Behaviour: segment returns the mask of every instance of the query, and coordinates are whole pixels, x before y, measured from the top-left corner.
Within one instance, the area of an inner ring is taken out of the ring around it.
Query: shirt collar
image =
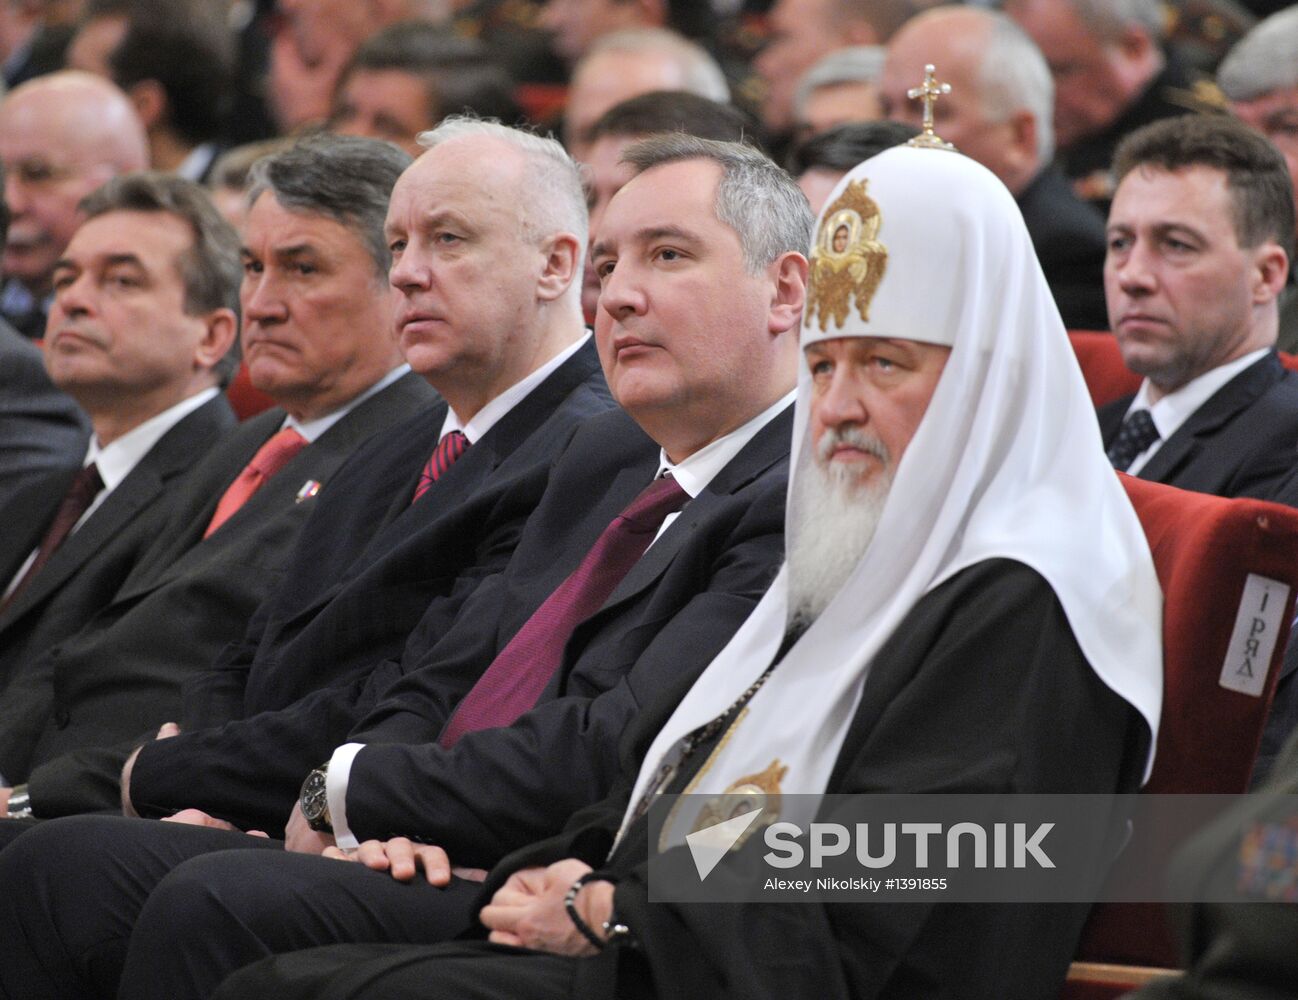
[[[453,410],[448,406],[439,439],[458,429],[464,434],[470,444],[476,443],[519,402],[571,357],[590,339],[589,331],[578,340],[560,352],[541,367],[536,369],[482,407],[467,424],[462,424]]]
[[[301,422],[290,415],[286,418],[283,426],[295,429],[309,443],[314,442],[335,424],[360,404],[397,381],[411,370],[409,364],[402,364],[394,369],[369,388],[339,408],[326,415],[307,422]]]
[[[114,490],[164,435],[187,415],[217,396],[219,390],[215,387],[209,387],[152,417],[105,446],[100,446],[96,438],[92,435],[83,467],[95,463],[106,492]]]
[[[738,428],[715,440],[677,464],[672,464],[664,451],[660,451],[660,461],[657,476],[671,474],[691,498],[697,497],[720,471],[736,456],[761,429],[787,407],[793,405],[797,394],[794,390]]]
[[[1147,408],[1162,441],[1168,440],[1182,424],[1219,390],[1238,374],[1267,355],[1271,348],[1262,348],[1206,372],[1175,391],[1164,396],[1156,402],[1150,404],[1150,384],[1148,379],[1144,380],[1127,414]]]

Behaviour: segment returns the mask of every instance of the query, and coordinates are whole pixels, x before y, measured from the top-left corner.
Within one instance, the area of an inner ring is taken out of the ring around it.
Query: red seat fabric
[[[1068,334],[1094,405],[1098,408],[1110,402],[1134,394],[1141,384],[1141,377],[1125,367],[1115,336],[1107,331],[1084,331],[1072,330]],[[1280,360],[1287,369],[1298,371],[1298,356],[1280,352]]]
[[[1257,500],[1219,498],[1120,475],[1149,541],[1164,596],[1164,700],[1154,768],[1146,793],[1238,793],[1246,791],[1284,652],[1298,586],[1298,510]],[[1223,688],[1219,684],[1248,575],[1254,574],[1287,584],[1289,591],[1260,698]],[[1086,961],[1169,967],[1178,965],[1178,953],[1159,905],[1102,903],[1093,909],[1077,956]],[[1082,994],[1064,993],[1071,1000]]]
[[[228,400],[239,420],[245,420],[274,406],[274,401],[251,384],[246,366],[241,363],[238,371],[226,390]]]

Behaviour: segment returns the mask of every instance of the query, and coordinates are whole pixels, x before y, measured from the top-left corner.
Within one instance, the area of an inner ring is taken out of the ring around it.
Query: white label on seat
[[[1251,573],[1247,578],[1219,683],[1221,687],[1255,697],[1262,695],[1290,589],[1287,584]]]

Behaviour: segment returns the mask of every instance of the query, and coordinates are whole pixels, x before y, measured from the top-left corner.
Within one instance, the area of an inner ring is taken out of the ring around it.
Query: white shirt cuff
[[[326,790],[329,812],[335,840],[339,847],[345,849],[354,849],[359,846],[359,842],[348,827],[346,816],[346,797],[352,765],[355,757],[366,745],[358,743],[348,743],[336,749],[329,762],[326,780]]]

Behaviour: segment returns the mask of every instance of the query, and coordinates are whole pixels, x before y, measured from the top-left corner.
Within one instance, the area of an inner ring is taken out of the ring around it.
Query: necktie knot
[[[465,434],[459,430],[453,430],[444,435],[439,441],[432,454],[421,471],[412,502],[421,498],[432,486],[463,454],[469,446],[469,442]]]
[[[1107,456],[1114,468],[1120,471],[1126,471],[1138,456],[1161,438],[1148,409],[1139,409],[1129,414],[1124,421],[1117,437],[1110,446],[1107,452]]]
[[[679,509],[690,499],[687,493],[674,478],[664,477],[655,480],[632,501],[620,516],[634,528],[643,531],[657,531],[667,515]]]
[[[256,492],[300,451],[307,446],[307,441],[299,432],[289,426],[282,429],[265,442],[227,489],[219,501],[212,518],[204,534],[204,538],[208,537],[240,509]]]

